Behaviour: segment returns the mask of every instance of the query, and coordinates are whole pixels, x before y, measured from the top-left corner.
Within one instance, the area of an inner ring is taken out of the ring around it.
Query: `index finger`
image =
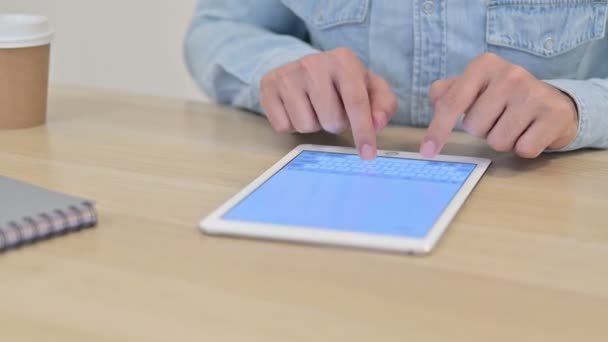
[[[357,66],[353,65],[343,68],[344,71],[336,73],[337,87],[346,111],[351,127],[355,144],[359,151],[361,158],[367,160],[376,158],[376,139],[375,130],[372,119],[371,107],[367,84],[366,73],[361,65]],[[352,72],[352,70],[359,70],[362,72]]]
[[[454,80],[448,90],[435,101],[435,112],[431,123],[428,128],[421,147],[420,153],[425,157],[434,157],[439,153],[445,144],[451,132],[461,116],[475,101],[482,90],[487,84],[489,77],[486,71],[481,68],[478,64],[472,64],[462,75]]]

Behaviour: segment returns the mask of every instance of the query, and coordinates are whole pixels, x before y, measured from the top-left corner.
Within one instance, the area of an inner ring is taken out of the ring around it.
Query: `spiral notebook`
[[[56,192],[5,177],[0,176],[0,252],[25,244],[95,226],[97,222],[97,215],[92,201],[77,197]]]

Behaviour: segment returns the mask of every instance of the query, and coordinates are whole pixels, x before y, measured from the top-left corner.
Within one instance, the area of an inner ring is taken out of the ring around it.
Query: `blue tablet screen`
[[[384,157],[379,157],[372,161],[362,161],[357,155],[311,151],[304,151],[224,215],[223,219],[269,224],[315,228],[331,230],[414,238],[424,238],[477,165],[469,163],[442,162]]]

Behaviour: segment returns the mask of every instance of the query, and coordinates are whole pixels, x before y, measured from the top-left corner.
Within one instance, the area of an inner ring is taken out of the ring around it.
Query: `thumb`
[[[398,107],[398,101],[387,81],[381,77],[369,71],[368,76],[368,89],[372,113],[372,120],[376,131],[379,131],[385,127],[390,121],[396,112]]]

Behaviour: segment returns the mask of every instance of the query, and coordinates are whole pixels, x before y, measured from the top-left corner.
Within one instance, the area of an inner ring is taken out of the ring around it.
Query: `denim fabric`
[[[577,103],[580,115],[580,125],[577,137],[564,151],[586,147],[608,148],[608,40],[606,33],[608,2],[604,0],[423,0],[406,1],[385,0],[200,0],[186,38],[185,53],[189,70],[202,89],[219,102],[263,112],[259,102],[259,82],[265,74],[275,68],[309,54],[339,47],[350,47],[371,70],[385,78],[391,85],[399,100],[399,110],[392,123],[426,127],[432,119],[433,111],[428,99],[428,90],[433,81],[460,74],[472,59],[486,52],[494,52],[513,63],[523,66],[537,77],[570,94]]]

